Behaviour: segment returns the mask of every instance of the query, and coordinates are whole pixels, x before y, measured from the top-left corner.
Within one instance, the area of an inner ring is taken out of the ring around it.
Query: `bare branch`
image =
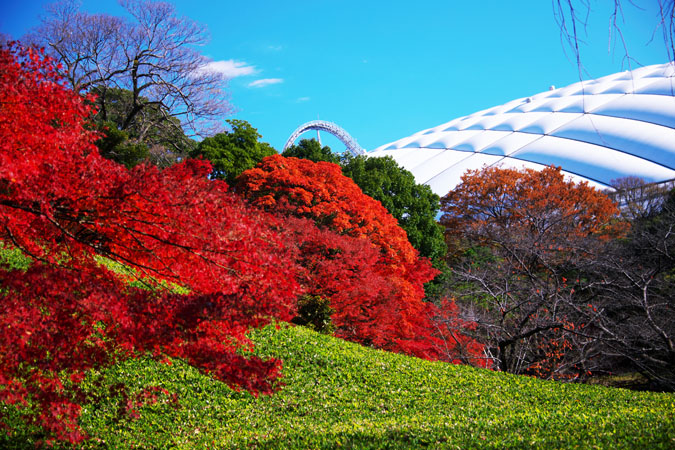
[[[67,80],[76,92],[88,92],[93,89],[112,88],[129,90],[133,99],[120,129],[125,130],[135,126],[145,130],[166,120],[164,113],[178,120],[183,130],[194,135],[207,135],[221,128],[221,120],[230,110],[224,90],[225,79],[219,74],[200,70],[210,61],[199,53],[198,48],[207,42],[208,37],[204,27],[184,17],[177,16],[174,7],[168,3],[144,0],[125,0],[121,2],[133,18],[129,20],[102,14],[90,14],[79,11],[79,4],[73,0],[62,0],[49,6],[41,25],[30,34],[30,41],[43,46],[61,63]],[[142,114],[146,108],[156,108],[158,104],[163,114]],[[110,109],[103,103],[102,110]],[[175,127],[177,122],[168,121]]]

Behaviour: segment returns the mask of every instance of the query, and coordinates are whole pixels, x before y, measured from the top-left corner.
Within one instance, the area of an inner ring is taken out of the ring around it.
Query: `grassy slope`
[[[675,448],[675,395],[637,392],[594,386],[562,384],[459,366],[430,362],[369,349],[318,334],[301,327],[269,327],[254,334],[258,353],[283,358],[286,386],[274,396],[256,398],[244,392],[235,392],[178,361],[170,365],[144,360],[129,361],[98,376],[108,384],[123,381],[133,389],[156,384],[178,394],[178,406],[163,395],[156,404],[142,407],[140,419],[120,418],[120,399],[112,395],[87,408],[83,416],[83,425],[94,438],[86,447],[103,448],[355,448],[516,448]],[[26,436],[17,435],[5,445],[15,445],[26,440]]]

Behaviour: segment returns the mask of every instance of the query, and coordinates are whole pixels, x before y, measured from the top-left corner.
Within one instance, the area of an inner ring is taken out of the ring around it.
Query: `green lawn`
[[[124,381],[133,391],[152,385],[162,387],[177,395],[175,400],[160,393],[158,403],[140,408],[141,418],[131,419],[121,413],[123,401],[105,388],[95,388],[101,397],[97,403],[87,406],[81,422],[92,438],[84,448],[420,448],[633,448],[640,449],[675,448],[675,395],[637,392],[596,386],[565,384],[441,363],[435,363],[365,348],[298,327],[283,327],[279,330],[268,327],[253,334],[258,353],[283,358],[286,385],[275,395],[256,398],[245,392],[235,392],[177,360],[170,365],[144,359],[129,361],[90,378],[90,382],[103,381],[106,386]],[[12,437],[0,438],[0,447],[25,448],[30,436],[17,429]]]

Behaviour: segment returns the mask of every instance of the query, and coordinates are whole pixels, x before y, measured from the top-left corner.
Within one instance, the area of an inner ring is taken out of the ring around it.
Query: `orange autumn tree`
[[[618,208],[606,195],[586,184],[567,181],[559,168],[549,167],[539,171],[530,169],[520,170],[492,167],[467,172],[459,185],[441,200],[442,217],[440,221],[451,249],[449,261],[453,274],[452,290],[463,309],[479,325],[475,331],[487,346],[500,370],[518,373],[528,373],[549,378],[569,378],[591,369],[594,344],[574,329],[590,323],[575,323],[579,306],[584,300],[579,286],[581,275],[608,240],[620,235],[626,226],[617,219]]]
[[[488,241],[493,237],[508,231],[509,235],[516,231],[537,236],[537,245],[545,250],[554,250],[555,244],[563,244],[562,235],[576,239],[590,235],[610,237],[624,230],[624,225],[612,221],[618,213],[617,207],[608,196],[584,183],[576,183],[565,180],[560,168],[550,166],[540,171],[529,169],[523,171],[493,167],[467,172],[462,178],[462,183],[444,197],[441,202],[442,215],[441,224],[446,228],[446,237],[453,238],[470,234]]]
[[[418,263],[418,253],[410,244],[404,230],[399,226],[397,221],[379,202],[364,194],[361,190],[350,178],[343,176],[340,166],[326,162],[314,162],[303,159],[275,155],[265,158],[259,166],[246,172],[240,177],[238,186],[243,188],[244,195],[254,200],[253,204],[274,210],[280,210],[296,216],[310,218],[320,226],[336,232],[354,237],[366,237],[381,250],[387,261],[403,269],[408,265]]]
[[[299,241],[304,266],[311,269],[303,283],[310,295],[328,296],[335,311],[332,317],[338,336],[368,345],[427,358],[437,358],[437,339],[432,336],[434,329],[431,319],[435,313],[433,305],[423,301],[424,295],[423,285],[437,274],[427,258],[420,258],[407,239],[406,233],[380,203],[364,194],[352,180],[342,175],[340,167],[335,164],[274,155],[266,158],[256,168],[246,171],[239,177],[236,189],[255,205],[293,217],[308,219],[322,230],[330,231],[348,239],[345,243],[329,243],[314,232],[303,244],[301,238],[293,238],[293,242]],[[342,255],[344,261],[339,262],[340,270],[333,268],[326,270],[327,264],[337,254]],[[339,284],[331,281],[340,271],[352,277],[343,276]]]

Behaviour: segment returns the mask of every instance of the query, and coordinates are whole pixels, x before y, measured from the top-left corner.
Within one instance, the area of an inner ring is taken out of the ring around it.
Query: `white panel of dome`
[[[423,135],[427,135],[442,132],[443,130],[447,125],[448,124],[444,124],[436,127],[425,130],[414,135],[418,134]]]
[[[617,81],[630,80],[635,78],[634,73],[627,70],[622,72],[619,72],[612,74],[596,79],[596,81],[600,83],[604,83],[613,81]]]
[[[602,83],[598,83],[598,82],[594,80],[592,81],[582,82],[582,88],[577,95],[589,96],[601,93],[608,88],[607,84]]]
[[[401,165],[408,168],[411,170],[416,167],[422,164],[428,160],[437,156],[447,150],[443,149],[438,149],[420,148],[413,151],[409,152],[404,155],[397,158],[397,162]]]
[[[475,123],[466,129],[470,130],[489,130],[500,123],[503,122],[505,113],[498,115],[494,115],[484,116],[478,121]]]
[[[430,179],[427,183],[433,191],[439,195],[444,195],[461,181],[461,176],[468,170],[478,170],[484,167],[499,162],[502,158],[491,155],[487,155],[479,153],[472,153],[470,157],[464,159]]]
[[[520,131],[524,133],[543,134],[549,134],[564,125],[582,116],[580,113],[548,113],[540,119],[533,122],[527,126],[522,128]]]
[[[569,123],[552,133],[554,136],[593,143],[626,152],[671,168],[675,168],[675,133],[674,129],[639,121],[596,115],[586,114]]]
[[[483,116],[487,116],[501,114],[505,113],[523,102],[523,99],[517,99],[509,102],[503,105],[497,106],[483,111]]]
[[[505,158],[494,165],[501,168],[508,168],[518,170],[530,169],[535,170],[541,170],[549,165],[536,163],[529,161],[521,160],[514,158]],[[573,173],[562,170],[561,171],[565,179],[576,183],[585,182],[590,186],[601,190],[606,188],[606,185]]]
[[[513,132],[507,131],[500,131],[486,130],[481,132],[480,132],[456,145],[452,146],[452,149],[461,151],[478,152],[487,146]]]
[[[664,64],[619,73],[522,98],[457,119],[381,147],[370,154],[374,156],[392,155],[415,175],[418,182],[427,182],[437,194],[443,195],[457,184],[465,170],[495,164],[511,167],[541,167],[552,164],[560,165],[564,173],[575,180],[586,179],[591,185],[604,186],[613,179],[625,176],[637,176],[650,181],[662,181],[675,177],[675,64]],[[407,146],[420,148],[400,148]]]
[[[426,148],[422,149],[419,149],[419,151],[407,155],[405,159],[399,162],[400,165],[405,167],[407,170],[411,171],[415,170],[422,165],[428,163],[426,162],[448,151],[445,149],[437,149]]]
[[[667,64],[647,66],[636,69],[627,73],[632,73],[632,78],[644,77],[647,78],[656,78],[673,77],[675,74],[675,64],[671,62]]]
[[[482,150],[481,153],[506,156],[537,140],[543,136],[527,133],[514,132],[493,143]]]
[[[608,186],[599,182],[585,178],[576,174],[568,173],[563,170],[562,172],[567,180],[571,181],[575,183],[579,183],[584,182],[588,184],[589,186],[598,190],[607,190]]]
[[[464,118],[460,119],[458,119],[454,120],[433,129],[443,132],[444,131],[457,131],[458,129],[458,125],[462,120],[463,122]]]
[[[410,153],[415,151],[417,149],[397,149],[395,150],[382,150],[369,153],[369,157],[371,155],[380,157],[389,156],[393,158],[398,161],[401,158]]]
[[[648,122],[672,128],[675,128],[675,97],[659,95],[636,95],[632,94],[622,96],[593,110],[593,114],[632,119]]]
[[[535,111],[542,112],[551,112],[551,109],[543,107],[550,99],[543,97],[536,99],[530,97],[525,99],[523,103],[514,108],[509,112],[514,113],[519,113]]]
[[[466,119],[455,124],[452,128],[453,129],[447,129],[447,131],[451,131],[454,129],[460,131],[468,129],[475,124],[480,121],[485,117],[482,116],[476,116],[467,118]]]
[[[433,128],[438,128],[440,127],[436,127],[432,128],[431,128],[419,131],[411,135],[412,136],[419,136],[428,134],[434,130],[435,129]]]
[[[561,88],[555,90],[550,92],[549,97],[568,97],[577,94],[581,92],[583,86],[581,82],[578,82],[571,85]]]
[[[415,166],[413,170],[407,166],[403,165],[403,167],[412,172],[415,177],[417,182],[427,184],[433,178],[443,171],[447,170],[465,159],[471,157],[474,153],[459,152],[450,150],[446,150],[435,157],[427,160],[420,164]]]
[[[543,136],[542,138],[527,145],[520,150],[511,154],[511,157],[544,164],[564,167],[566,171],[584,176],[607,185],[613,180],[633,175],[649,181],[653,181],[675,177],[675,171],[641,159],[636,156],[585,142],[559,138],[550,136]]]
[[[438,133],[433,134],[421,135],[414,135],[410,137],[413,139],[406,143],[402,148],[426,148],[431,146],[434,142],[438,140]]]
[[[634,78],[634,79],[612,82],[611,84],[607,84],[604,89],[599,89],[592,94],[630,94],[639,89],[646,88],[655,82],[655,79],[647,78]]]
[[[394,150],[398,149],[405,148],[408,143],[414,142],[417,137],[415,136],[409,136],[411,137],[404,138],[394,142],[388,145],[385,149],[388,150]]]
[[[482,130],[464,130],[460,131],[450,131],[428,136],[433,139],[428,146],[432,148],[452,148],[462,142],[482,132]]]
[[[548,166],[546,165],[533,162],[529,161],[521,160],[514,158],[507,157],[499,161],[492,166],[497,167],[505,169],[512,169],[521,170],[526,169],[541,170]]]
[[[657,79],[652,83],[646,86],[641,88],[634,91],[637,94],[651,94],[658,95],[671,96],[671,97],[675,95],[675,78],[666,78],[664,79]]]
[[[554,97],[552,98],[546,98],[545,101],[538,103],[535,107],[530,109],[530,111],[537,112],[555,112],[563,110],[570,107],[571,104],[576,106],[577,102],[573,97]],[[580,111],[567,111],[570,112],[583,112],[579,110]]]
[[[597,108],[609,102],[617,99],[626,94],[598,94],[596,95],[578,95],[570,97],[572,101],[569,106],[563,108],[558,112],[574,112],[579,113],[583,112],[587,113],[592,112]]]
[[[539,112],[532,112],[527,114],[519,113],[508,113],[504,114],[505,120],[491,129],[501,131],[518,131],[536,121],[550,114],[551,113]]]
[[[510,119],[522,117],[522,114],[518,113],[504,113],[500,114],[486,116],[473,126],[485,126],[485,129],[498,130],[499,125],[506,122]],[[501,130],[504,131],[513,131],[509,129],[510,130]]]

